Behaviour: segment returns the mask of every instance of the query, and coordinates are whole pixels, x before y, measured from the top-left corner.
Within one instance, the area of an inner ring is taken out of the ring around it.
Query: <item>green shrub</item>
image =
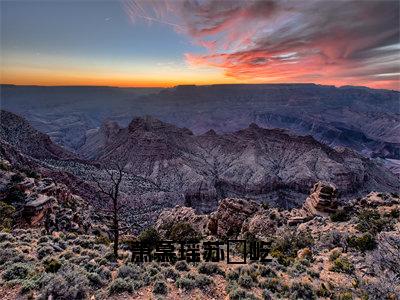
[[[64,300],[75,299],[83,299],[87,298],[89,282],[85,275],[85,273],[82,269],[77,266],[68,264],[61,267],[59,271],[54,274],[48,274],[42,278],[41,283],[42,288],[41,293],[43,297],[47,299],[51,294],[54,299],[60,299]]]
[[[261,278],[262,277],[277,277],[277,276],[276,272],[269,267],[261,266],[260,266],[259,270]]]
[[[173,240],[173,241],[194,242],[199,242],[201,239],[201,235],[195,231],[193,227],[188,223],[184,222],[182,222],[173,225],[167,234],[167,238]]]
[[[212,279],[208,276],[201,274],[197,275],[194,275],[193,278],[195,282],[197,288],[198,288],[204,291],[208,290],[214,283]]]
[[[283,236],[279,237],[272,243],[271,252],[270,251],[271,256],[275,257],[280,264],[287,266],[291,264],[297,256],[298,249],[299,250],[307,247],[311,248],[314,243],[314,240],[309,232],[304,233],[304,232],[297,233],[299,234],[293,233],[288,233]]]
[[[104,284],[104,283],[100,275],[96,273],[87,273],[87,277],[90,282],[91,286],[98,288],[102,287]]]
[[[160,241],[160,236],[155,228],[151,227],[150,227],[142,231],[138,237],[138,241],[145,245],[146,245],[152,248],[155,248],[156,244]]]
[[[1,201],[0,202],[0,231],[10,231],[12,228],[13,221],[13,217],[15,212],[15,208],[13,206]]]
[[[357,249],[363,252],[374,249],[376,245],[375,238],[369,233],[367,233],[359,237],[353,236],[352,236],[348,238],[348,242],[349,246]]]
[[[120,278],[124,278],[137,279],[140,277],[141,273],[140,269],[137,266],[130,264],[126,265],[124,265],[119,268],[118,270],[117,277]]]
[[[189,268],[187,263],[185,262],[187,261],[177,261],[175,265],[175,268],[179,271],[189,271]]]
[[[194,279],[187,276],[185,276],[180,278],[176,281],[176,285],[177,287],[187,291],[191,291],[192,289],[196,288],[196,283]]]
[[[153,293],[156,294],[166,295],[168,292],[168,288],[165,282],[161,281],[156,281],[154,284],[153,289]]]
[[[250,289],[253,285],[254,283],[252,277],[251,277],[248,275],[242,275],[239,277],[238,284],[242,287],[248,289]]]
[[[19,262],[23,262],[25,259],[24,255],[17,250],[16,249],[8,248],[0,248],[0,266],[5,264],[9,262],[15,262],[13,263]]]
[[[329,257],[330,262],[331,261],[334,261],[335,260],[341,256],[341,253],[339,251],[335,250],[333,251],[332,251]]]
[[[169,278],[175,280],[180,277],[180,274],[173,269],[174,268],[169,267],[167,268],[163,270],[162,269],[162,274],[163,274],[165,278]]]
[[[3,274],[3,278],[5,281],[9,281],[19,279],[25,279],[31,271],[31,266],[25,263],[14,263],[16,264],[12,264],[9,268],[7,268]]]
[[[231,270],[227,272],[226,277],[229,280],[235,281],[239,279],[239,272],[238,272]]]
[[[339,294],[338,294],[336,298],[338,299],[336,300],[352,300],[353,298],[353,296],[351,292],[343,292]]]
[[[378,211],[371,209],[365,209],[358,214],[358,223],[356,227],[359,231],[364,232],[369,232],[373,235],[375,235],[380,232],[384,230],[388,230],[392,229],[393,225],[390,218],[382,218]]]
[[[311,286],[307,284],[298,283],[296,282],[291,286],[290,291],[291,295],[291,299],[316,299],[316,295]]]
[[[133,288],[132,284],[121,278],[116,278],[111,284],[109,288],[109,293],[112,294],[117,294],[125,292],[129,292],[129,293],[133,292]]]
[[[239,288],[234,288],[230,291],[229,295],[229,299],[232,300],[257,300],[257,298],[251,293]]]
[[[40,260],[46,257],[47,256],[51,255],[55,252],[54,251],[53,247],[52,247],[48,245],[43,245],[45,246],[41,246],[37,251],[37,256]]]
[[[57,259],[53,258],[48,258],[50,259],[46,259],[43,263],[44,267],[46,272],[51,273],[55,273],[61,268],[61,264]]]
[[[331,221],[336,222],[344,222],[349,220],[350,218],[350,217],[346,210],[342,209],[338,209],[337,211],[333,213],[330,217]]]
[[[203,262],[205,263],[201,263],[198,267],[198,272],[202,274],[212,275],[213,274],[225,275],[225,273],[217,264],[208,262]]]
[[[351,274],[352,274],[354,270],[354,266],[349,262],[347,258],[343,257],[338,257],[340,258],[336,258],[333,262],[333,266],[330,269],[331,271],[344,273]]]
[[[277,278],[270,278],[263,281],[259,282],[259,287],[263,289],[267,289],[272,292],[277,292],[281,291],[282,287],[282,285],[279,279]]]
[[[104,236],[96,236],[94,243],[97,244],[102,244],[107,246],[111,244],[111,243],[110,239]]]

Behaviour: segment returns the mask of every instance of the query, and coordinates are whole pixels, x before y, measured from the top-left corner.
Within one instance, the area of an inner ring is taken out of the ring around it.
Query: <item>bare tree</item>
[[[118,256],[119,239],[121,230],[123,229],[120,225],[121,211],[125,205],[121,198],[121,194],[120,190],[122,181],[124,176],[124,167],[126,166],[120,163],[114,162],[110,164],[110,168],[104,168],[104,169],[108,176],[109,182],[103,183],[97,178],[92,175],[92,180],[97,186],[98,190],[100,193],[100,199],[107,201],[106,207],[101,209],[111,220],[110,228],[113,234],[113,252],[116,259]]]

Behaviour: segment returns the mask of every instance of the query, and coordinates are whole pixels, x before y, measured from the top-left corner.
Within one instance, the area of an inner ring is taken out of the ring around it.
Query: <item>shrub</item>
[[[354,270],[354,266],[349,262],[347,258],[343,257],[344,258],[338,257],[340,258],[336,258],[333,262],[333,266],[330,269],[331,271],[344,273],[351,274]]]
[[[0,266],[3,265],[8,262],[20,262],[24,261],[24,256],[20,252],[15,249],[9,248],[10,249],[0,248]]]
[[[22,174],[18,173],[14,174],[13,174],[10,179],[11,182],[14,183],[19,183],[23,181],[24,180],[24,176]]]
[[[162,275],[163,274],[165,278],[169,278],[175,280],[179,277],[181,277],[179,276],[181,275],[172,268],[170,267],[165,269],[162,271]]]
[[[396,209],[392,209],[389,214],[390,217],[393,218],[399,218],[400,216],[400,210],[395,208]]]
[[[330,262],[331,261],[334,261],[341,256],[341,253],[339,251],[335,250],[336,251],[332,251],[329,257]]]
[[[225,275],[225,272],[217,265],[213,263],[205,262],[203,263],[201,263],[198,267],[198,272],[202,274],[212,275],[213,274]]]
[[[137,266],[130,264],[122,266],[118,269],[118,271],[117,278],[124,278],[137,279],[139,278],[141,273],[139,268]]]
[[[234,288],[230,291],[229,295],[229,299],[232,300],[245,300],[243,299],[250,300],[256,300],[257,298],[251,293],[246,291],[239,288]]]
[[[28,177],[37,179],[40,178],[41,175],[39,173],[32,169],[27,168],[23,168],[25,169],[22,169],[22,172]]]
[[[330,217],[331,221],[336,222],[342,222],[347,221],[351,218],[350,217],[346,210],[342,209],[338,209],[337,211],[333,213]]]
[[[41,293],[44,298],[49,298],[50,294],[54,299],[68,300],[73,299],[84,299],[87,295],[89,282],[85,275],[84,271],[78,267],[73,265],[66,265],[61,267],[57,274],[49,274],[42,279],[41,284],[42,288]]]
[[[154,248],[156,245],[159,240],[160,242],[160,236],[155,228],[151,227],[150,227],[142,231],[138,237],[138,241],[145,245],[149,246],[150,248]]]
[[[130,294],[133,290],[133,286],[125,280],[121,278],[116,278],[111,284],[109,288],[109,293],[112,294],[117,294],[125,292],[130,292]]]
[[[25,193],[21,191],[21,190],[14,186],[8,190],[6,198],[3,201],[7,203],[8,204],[12,204],[19,205],[24,203],[25,199]]]
[[[267,290],[263,290],[262,295],[262,299],[265,300],[272,300],[272,297],[269,291]]]
[[[374,235],[384,230],[389,230],[392,228],[391,219],[387,218],[382,218],[379,213],[375,210],[371,209],[366,209],[362,211],[361,211],[358,216],[358,223],[356,227],[359,231],[364,232],[369,232]]]
[[[15,239],[12,234],[3,232],[0,232],[0,242],[4,242],[6,241],[11,242],[15,241]]]
[[[168,288],[165,282],[161,281],[156,281],[153,287],[153,293],[156,294],[166,295],[168,292]]]
[[[351,292],[344,292],[340,293],[338,296],[337,294],[337,299],[340,300],[352,300],[353,298],[353,296]]]
[[[51,259],[46,259],[43,264],[46,272],[52,273],[56,273],[61,267],[61,264],[57,259],[53,258],[49,258]]]
[[[296,282],[291,286],[290,291],[291,295],[291,299],[316,299],[316,297],[315,293],[310,285],[306,284],[298,283]]]
[[[189,291],[195,288],[196,288],[196,281],[191,278],[186,276],[179,278],[176,282],[176,286],[179,288],[183,289],[187,291]]]
[[[54,248],[48,245],[45,245],[41,247],[37,250],[37,256],[40,260],[49,255],[53,254],[54,252]]]
[[[10,231],[12,227],[13,220],[13,216],[15,212],[15,208],[13,206],[0,201],[0,217],[1,215],[0,222],[0,231]]]
[[[282,288],[282,286],[279,279],[277,278],[273,278],[271,279],[267,279],[259,283],[259,287],[265,289],[267,289],[272,292],[277,292],[281,290]]]
[[[5,281],[9,281],[17,279],[25,279],[31,271],[31,266],[25,263],[16,263],[7,268],[3,274],[3,278]]]
[[[187,263],[185,262],[187,261],[178,261],[177,263],[176,261],[175,268],[179,271],[189,271],[189,268]]]
[[[0,160],[0,169],[5,171],[9,171],[11,170],[11,166],[9,162],[5,160]]]
[[[37,278],[33,279],[27,279],[22,282],[21,289],[21,294],[25,294],[29,292],[30,291],[35,290],[39,288],[39,279]]]
[[[277,277],[277,276],[276,272],[269,267],[261,266],[260,265],[259,273],[260,271],[260,276],[263,277]]]
[[[293,233],[289,233],[283,236],[276,239],[273,243],[271,249],[271,256],[275,257],[280,264],[287,266],[292,262],[297,255],[298,250],[308,247],[310,247],[315,243],[310,233],[304,233],[302,232],[297,234]]]
[[[112,273],[108,268],[104,266],[102,266],[98,267],[95,271],[103,280],[107,280],[111,279],[112,275]]]
[[[239,273],[235,271],[231,270],[232,271],[228,271],[226,275],[227,279],[230,280],[235,281],[233,280],[238,280],[239,278]]]
[[[252,277],[251,277],[248,275],[243,275],[241,276],[240,276],[238,281],[239,285],[245,288],[250,289],[253,285],[253,281]]]
[[[159,273],[159,269],[154,267],[150,267],[149,269],[148,267],[148,271],[147,269],[149,275],[152,276],[154,276],[158,274]]]
[[[98,288],[103,286],[104,284],[104,283],[100,275],[96,273],[87,273],[87,277],[90,282],[90,283],[93,287],[97,287]]]
[[[169,232],[167,232],[167,238],[173,240],[173,241],[194,242],[199,242],[201,239],[201,235],[195,231],[193,227],[188,223],[184,222],[180,222],[182,223],[177,223],[172,226]]]
[[[363,252],[374,249],[376,245],[375,238],[369,233],[367,233],[359,237],[354,236],[350,237],[349,236],[348,242],[349,246],[357,249]]]
[[[94,243],[98,244],[102,244],[107,246],[110,245],[111,242],[110,239],[104,236],[96,236]]]

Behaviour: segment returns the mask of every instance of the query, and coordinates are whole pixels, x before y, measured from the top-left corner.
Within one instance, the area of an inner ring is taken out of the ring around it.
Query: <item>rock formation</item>
[[[332,213],[336,211],[338,206],[337,199],[337,191],[336,187],[332,184],[325,182],[317,182],[311,190],[310,196],[308,197],[303,205],[303,209],[307,212],[306,213],[312,216],[318,215],[323,216],[327,216]]]

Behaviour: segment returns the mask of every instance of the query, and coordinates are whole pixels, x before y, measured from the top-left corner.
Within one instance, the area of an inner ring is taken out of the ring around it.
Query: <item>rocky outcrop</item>
[[[209,231],[214,235],[221,237],[228,237],[237,236],[240,232],[244,221],[257,212],[259,208],[259,204],[252,201],[248,201],[240,199],[227,198],[220,201],[217,211],[210,214],[210,218],[208,226]]]
[[[333,184],[325,182],[317,182],[311,190],[310,196],[308,197],[303,205],[303,209],[308,215],[313,216],[318,215],[322,216],[326,216],[336,211],[338,207],[337,196],[337,189]]]
[[[177,206],[171,209],[165,210],[160,214],[155,224],[155,227],[162,236],[166,236],[170,229],[176,224],[182,223],[186,223],[190,224],[195,231],[203,234],[207,231],[208,217],[205,215],[198,215],[193,208]]]
[[[76,156],[53,143],[47,135],[40,132],[35,129],[23,118],[12,113],[0,109],[1,120],[0,125],[0,140],[2,140],[17,148],[21,152],[32,157],[42,159],[71,159],[76,157]]]
[[[286,224],[286,220],[284,216],[276,209],[272,209],[264,210],[264,209],[259,211],[249,218],[244,221],[241,230],[241,236],[245,238],[247,234],[250,234],[251,236],[261,240],[265,239],[275,234],[278,228]]]

